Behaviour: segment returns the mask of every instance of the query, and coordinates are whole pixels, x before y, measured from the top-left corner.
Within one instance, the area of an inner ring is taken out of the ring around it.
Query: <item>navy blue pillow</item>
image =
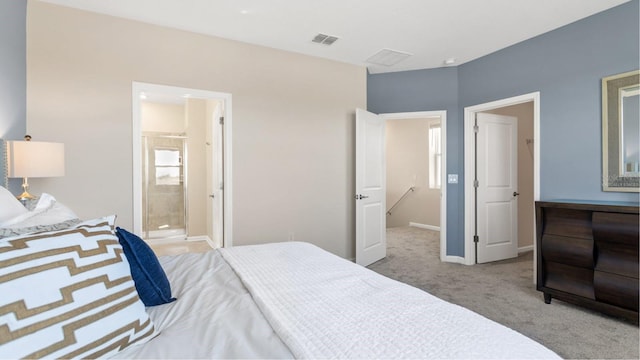
[[[147,306],[154,306],[172,302],[177,300],[171,296],[171,290],[169,281],[156,256],[152,249],[139,237],[121,228],[117,227],[116,232],[125,255],[130,265],[131,274],[135,284],[136,289],[142,302]]]

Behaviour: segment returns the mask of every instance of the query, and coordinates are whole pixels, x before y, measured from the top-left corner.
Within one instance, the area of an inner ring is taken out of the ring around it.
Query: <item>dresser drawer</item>
[[[640,219],[638,214],[626,214],[616,213],[594,212],[592,216],[593,236],[594,240],[601,242],[607,242],[635,247],[637,253],[640,233]]]
[[[558,290],[577,295],[590,299],[595,299],[593,279],[594,279],[594,270],[572,266],[560,263],[545,261],[543,270],[545,274],[543,281],[543,286],[553,289]]]
[[[588,239],[592,239],[592,219],[591,212],[572,209],[558,208],[545,208],[543,214],[544,218],[543,221],[544,227],[542,230],[543,234]]]
[[[600,271],[594,271],[594,291],[596,300],[632,310],[639,311],[639,284],[638,279]]]
[[[624,276],[638,280],[640,268],[639,263],[638,248],[621,244],[605,242],[599,242],[597,245],[598,256],[595,270],[604,271],[610,273]]]
[[[545,234],[542,237],[541,249],[542,253],[541,255],[544,260],[569,265],[586,268],[594,268],[594,245],[593,240]]]

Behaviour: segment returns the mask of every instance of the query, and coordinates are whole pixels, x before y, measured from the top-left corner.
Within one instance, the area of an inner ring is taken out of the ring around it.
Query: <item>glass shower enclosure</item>
[[[188,232],[187,226],[188,222],[187,205],[187,179],[185,170],[186,164],[186,134],[144,133],[142,137],[142,170],[143,194],[142,199],[143,221],[143,239],[158,239],[163,238],[186,239]]]

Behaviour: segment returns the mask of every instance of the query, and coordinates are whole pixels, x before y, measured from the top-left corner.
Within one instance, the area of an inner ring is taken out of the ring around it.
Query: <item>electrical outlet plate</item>
[[[458,182],[458,174],[448,174],[448,183],[451,184],[457,184]]]

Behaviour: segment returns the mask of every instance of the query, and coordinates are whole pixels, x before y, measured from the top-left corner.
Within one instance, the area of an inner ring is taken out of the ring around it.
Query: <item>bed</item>
[[[287,242],[218,249],[202,253],[190,253],[156,258],[146,244],[136,236],[116,226],[116,217],[112,215],[83,221],[51,195],[43,195],[31,211],[16,206],[15,199],[4,187],[0,187],[0,344],[0,358],[45,358],[106,357],[126,359],[135,358],[328,358],[351,359],[411,358],[546,359],[559,358],[554,352],[519,333],[459,306],[446,302],[418,289],[392,280],[305,242]]]

